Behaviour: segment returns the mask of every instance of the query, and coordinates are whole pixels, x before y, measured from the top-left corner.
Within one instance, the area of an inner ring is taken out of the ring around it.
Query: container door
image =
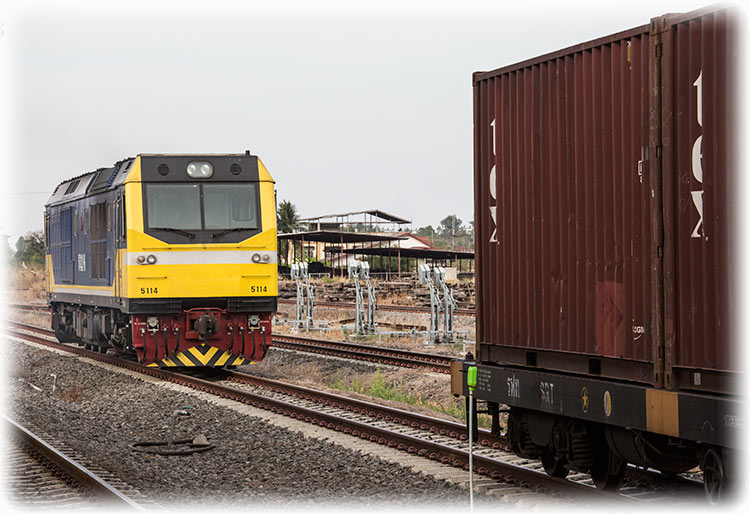
[[[737,135],[733,115],[738,105],[736,92],[738,51],[735,41],[737,30],[730,11],[726,9],[697,15],[662,18],[662,109],[664,252],[664,312],[665,388],[724,391],[733,389],[731,374],[739,368],[739,359],[732,352],[730,318],[733,296],[729,286],[733,281],[732,242],[734,201],[729,192],[737,189],[736,169]]]

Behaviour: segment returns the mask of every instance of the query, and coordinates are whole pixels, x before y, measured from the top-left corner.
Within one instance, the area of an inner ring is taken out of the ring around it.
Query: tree
[[[454,236],[461,235],[465,233],[462,220],[453,214],[446,217],[441,221],[439,230],[441,235],[445,237],[449,237]]]
[[[435,230],[432,226],[433,225],[429,225],[427,226],[418,228],[415,234],[415,235],[420,236],[424,236],[433,237],[436,231]]]
[[[277,230],[281,233],[292,233],[299,225],[299,216],[296,207],[289,200],[283,200],[279,205],[277,211]]]
[[[25,264],[30,268],[41,269],[44,265],[44,235],[42,230],[28,232],[23,236],[18,238],[16,245],[16,250],[14,256],[15,263],[19,265]]]
[[[296,207],[289,200],[284,200],[278,205],[277,212],[277,229],[279,233],[292,233],[299,225],[299,216]],[[289,244],[288,240],[281,240],[279,244],[280,255],[284,257],[284,262],[288,264],[288,250]]]

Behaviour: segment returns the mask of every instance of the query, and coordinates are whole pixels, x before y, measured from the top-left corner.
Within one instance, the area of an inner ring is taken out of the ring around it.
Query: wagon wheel
[[[597,453],[597,457],[591,470],[590,474],[595,485],[598,489],[610,491],[616,491],[619,487],[625,473],[626,465],[625,461],[613,453],[606,443],[599,446]]]
[[[569,470],[564,467],[562,460],[556,459],[553,451],[545,450],[541,458],[544,470],[550,476],[560,478],[565,478],[569,474]]]
[[[710,503],[715,504],[719,502],[723,495],[723,491],[726,480],[724,465],[721,456],[711,448],[704,457],[701,467],[703,471],[704,489],[706,497]]]

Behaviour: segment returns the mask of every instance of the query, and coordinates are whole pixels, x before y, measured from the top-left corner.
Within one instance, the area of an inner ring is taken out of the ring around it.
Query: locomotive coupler
[[[218,331],[218,320],[214,315],[206,314],[197,318],[194,324],[194,328],[198,335],[200,340],[203,341],[212,335],[216,334]]]

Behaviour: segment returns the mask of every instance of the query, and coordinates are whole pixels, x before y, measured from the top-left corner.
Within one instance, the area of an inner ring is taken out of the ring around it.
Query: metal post
[[[359,267],[365,264],[358,261],[349,264],[348,269],[349,277],[353,280],[355,287],[355,333],[358,334],[363,333],[363,325],[364,311],[362,290],[359,281],[360,274],[361,272]]]
[[[363,329],[368,333],[375,333],[375,312],[377,308],[377,304],[374,285],[370,282],[369,269],[369,264],[366,262],[360,262],[360,276],[365,279],[368,292],[367,317]]]
[[[304,286],[306,293],[306,298],[304,304],[304,309],[305,325],[306,329],[312,329],[314,324],[314,287],[310,282],[309,278],[308,265],[305,261],[300,264],[301,277],[304,281]]]
[[[470,512],[473,512],[473,458],[474,422],[474,409],[473,392],[476,386],[477,376],[477,366],[470,366],[467,371],[467,384],[469,391],[469,407],[468,418],[469,432],[468,436],[469,444],[469,467],[470,489]]]
[[[340,235],[340,247],[339,256],[340,274],[340,278],[343,278],[344,265],[343,260],[343,254],[344,256],[343,249],[343,235]]]
[[[469,387],[469,432],[468,436],[469,444],[469,467],[470,489],[470,512],[473,512],[473,388]]]

